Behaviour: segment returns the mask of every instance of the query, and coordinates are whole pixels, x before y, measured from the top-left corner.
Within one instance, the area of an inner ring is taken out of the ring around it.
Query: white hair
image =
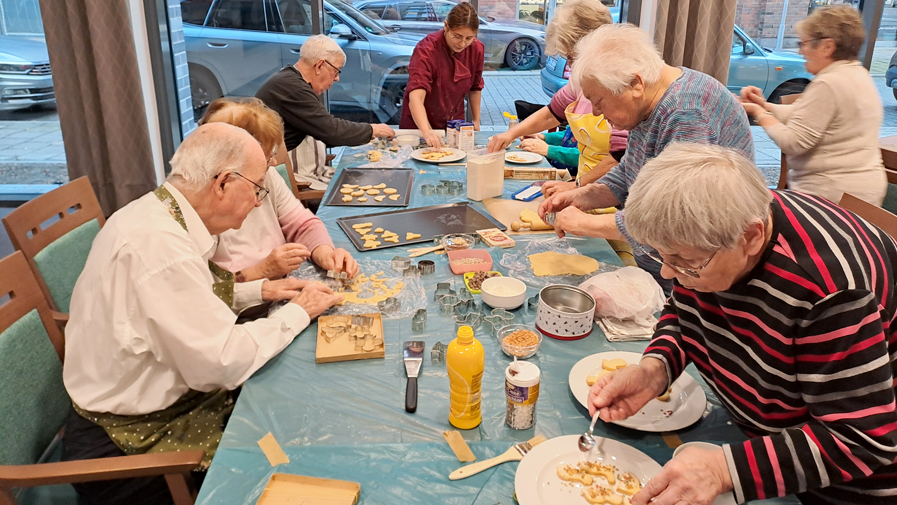
[[[562,5],[558,6],[546,29],[545,42],[545,53],[550,55],[561,54],[569,60],[573,59],[575,46],[584,36],[601,26],[614,23],[608,7],[598,0],[565,0]]]
[[[343,63],[346,61],[346,55],[337,43],[333,39],[326,35],[321,34],[309,37],[302,45],[300,49],[300,60],[312,65],[321,60],[326,60],[332,64]]]
[[[705,251],[733,248],[749,225],[759,220],[765,224],[768,216],[772,195],[758,169],[741,152],[710,144],[676,143],[670,145],[658,156],[645,164],[631,188],[625,205],[627,230],[636,241],[659,249],[674,250],[679,247],[687,247]]]
[[[574,62],[570,82],[575,89],[581,89],[582,81],[591,80],[615,95],[619,95],[631,84],[638,74],[646,85],[651,85],[660,81],[664,63],[660,54],[647,33],[630,24],[612,24],[602,26],[582,38],[576,45]]]
[[[250,164],[252,151],[246,147],[254,145],[261,154],[261,148],[252,136],[241,128],[224,123],[217,122],[202,125],[188,135],[180,145],[171,160],[171,172],[168,179],[179,178],[186,190],[194,192],[200,192],[210,185],[213,179],[219,174],[225,172],[242,173],[243,169]]]

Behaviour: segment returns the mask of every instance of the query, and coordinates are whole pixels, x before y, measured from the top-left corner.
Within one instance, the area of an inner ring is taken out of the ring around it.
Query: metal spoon
[[[587,432],[580,436],[578,443],[579,450],[582,452],[588,452],[592,450],[592,448],[596,446],[596,441],[593,435],[593,430],[596,423],[599,417],[599,413],[600,412],[596,411],[593,417],[589,428]]]

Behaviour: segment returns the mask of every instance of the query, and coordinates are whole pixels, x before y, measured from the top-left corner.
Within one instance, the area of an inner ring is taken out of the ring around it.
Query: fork
[[[514,445],[504,453],[496,457],[465,466],[453,472],[449,476],[449,480],[457,480],[469,477],[499,464],[510,461],[519,461],[536,445],[545,441],[545,437],[541,435],[537,435],[528,441],[519,443]]]

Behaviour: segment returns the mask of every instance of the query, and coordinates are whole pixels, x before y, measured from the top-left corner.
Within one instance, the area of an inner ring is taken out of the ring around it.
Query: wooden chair
[[[0,439],[0,505],[16,505],[24,488],[161,475],[165,477],[175,503],[181,505],[193,504],[196,496],[189,473],[201,463],[204,451],[172,452],[64,462],[42,462],[42,455],[51,453],[47,449],[56,441],[71,411],[71,401],[63,385],[62,368],[63,337],[54,323],[49,307],[23,253],[18,251],[0,261],[0,300],[5,300],[0,307],[0,431],[4,435]]]
[[[892,213],[897,214],[897,150],[887,145],[883,142],[880,149],[883,162],[887,174],[888,182],[888,189],[882,207]]]
[[[296,181],[289,153],[282,142],[275,153],[274,160],[277,170],[291,189],[295,197],[301,201],[315,200],[319,200],[323,198],[325,191],[321,190],[314,190],[310,189],[310,183]]]
[[[84,267],[93,241],[105,221],[101,208],[87,177],[81,177],[22,205],[2,219],[3,223],[15,249],[23,253],[59,324],[64,326],[67,321],[72,292],[76,281]]]
[[[897,215],[893,214],[882,208],[860,199],[848,193],[844,193],[839,204],[841,207],[850,211],[884,231],[892,237],[897,239]]]
[[[785,153],[781,153],[780,174],[779,180],[777,185],[777,189],[787,189],[787,183],[788,165]],[[802,94],[792,94],[790,95],[784,95],[780,97],[780,103],[784,105],[789,105],[794,103]]]

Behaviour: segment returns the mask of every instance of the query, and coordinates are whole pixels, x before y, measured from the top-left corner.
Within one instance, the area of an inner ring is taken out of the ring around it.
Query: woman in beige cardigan
[[[844,192],[880,206],[887,190],[887,181],[880,154],[878,138],[883,116],[883,106],[875,85],[868,71],[856,59],[864,38],[862,18],[852,6],[840,5],[816,9],[810,16],[797,24],[800,52],[804,56],[806,69],[816,76],[798,101],[791,105],[770,104],[763,98],[762,91],[755,87],[741,89],[741,102],[747,114],[755,119],[788,158],[788,188],[805,193],[820,196],[837,203]]]

